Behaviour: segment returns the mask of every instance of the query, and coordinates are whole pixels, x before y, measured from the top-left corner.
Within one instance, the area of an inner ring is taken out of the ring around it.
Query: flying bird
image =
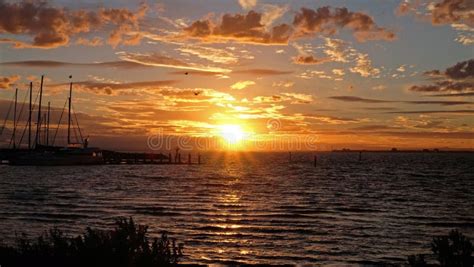
[[[194,94],[196,96],[197,96],[202,92],[198,91],[195,91]]]
[[[186,72],[183,74],[187,75],[190,73]]]

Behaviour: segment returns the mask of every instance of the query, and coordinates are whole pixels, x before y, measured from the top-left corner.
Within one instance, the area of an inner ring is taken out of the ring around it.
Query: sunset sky
[[[53,108],[52,122],[56,123],[67,98],[70,74],[74,83],[74,107],[83,131],[95,146],[125,149],[138,149],[146,146],[147,137],[158,134],[196,138],[218,137],[268,141],[276,139],[292,142],[310,142],[321,150],[337,149],[345,147],[370,149],[409,148],[474,148],[474,2],[468,0],[406,1],[392,0],[336,1],[201,0],[137,1],[0,1],[0,119],[2,124],[13,97],[15,88],[19,88],[19,103],[25,99],[29,81],[33,81],[35,99],[39,86],[39,76],[45,75],[43,105],[50,101]],[[8,121],[0,143],[9,144],[12,122]],[[279,149],[266,144],[259,147],[241,145],[241,149]],[[25,109],[19,126],[23,130],[27,113]]]

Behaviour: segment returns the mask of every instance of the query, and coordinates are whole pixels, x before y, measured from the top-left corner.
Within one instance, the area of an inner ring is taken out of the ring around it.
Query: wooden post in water
[[[182,154],[178,153],[178,163],[181,163],[181,155]]]
[[[289,163],[293,162],[292,161],[292,154],[293,153],[289,152]]]
[[[362,151],[360,151],[359,154],[359,161],[362,161]]]
[[[168,156],[169,158],[169,163],[172,163],[172,158],[171,151]]]
[[[188,156],[188,163],[190,166],[191,162],[191,153],[189,153]]]
[[[317,155],[314,155],[314,167],[318,166],[317,165]]]

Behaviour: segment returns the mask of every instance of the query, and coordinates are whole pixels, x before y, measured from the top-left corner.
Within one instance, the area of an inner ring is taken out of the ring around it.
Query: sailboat
[[[48,102],[48,108],[47,123],[43,123],[44,120],[41,116],[43,85],[43,76],[41,76],[41,82],[39,96],[38,114],[34,148],[31,143],[31,130],[32,118],[31,114],[32,106],[31,99],[32,87],[30,82],[30,112],[28,126],[29,130],[28,143],[28,150],[19,150],[13,153],[8,160],[10,165],[45,165],[49,166],[66,165],[95,165],[104,163],[102,150],[96,147],[89,147],[89,139],[80,137],[80,142],[72,142],[71,135],[72,119],[71,115],[72,101],[72,93],[73,85],[70,81],[68,103],[68,117],[67,140],[67,145],[63,147],[49,144],[49,120],[50,106]],[[41,143],[41,124],[46,124],[46,144]],[[76,122],[78,127],[80,132],[79,124]]]

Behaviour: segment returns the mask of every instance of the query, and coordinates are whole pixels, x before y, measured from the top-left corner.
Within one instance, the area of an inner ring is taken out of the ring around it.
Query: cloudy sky
[[[268,141],[276,139],[291,142],[310,142],[317,145],[316,149],[357,148],[474,148],[474,2],[467,0],[424,0],[310,1],[233,0],[101,1],[82,0],[28,1],[14,1],[0,0],[0,110],[2,126],[13,99],[15,88],[19,89],[18,101],[22,104],[27,97],[29,82],[33,82],[33,100],[37,99],[40,75],[45,75],[43,104],[49,101],[52,106],[52,121],[57,123],[67,98],[70,74],[74,83],[73,108],[85,134],[98,146],[131,149],[144,147],[148,136],[159,134],[195,138],[212,138],[219,135],[223,125],[237,126],[248,138]],[[1,144],[8,144],[13,123],[11,114],[7,119],[0,140]],[[19,129],[23,130],[28,111],[24,110],[19,116]],[[260,149],[278,149],[262,145]],[[250,145],[241,149],[257,149]]]

